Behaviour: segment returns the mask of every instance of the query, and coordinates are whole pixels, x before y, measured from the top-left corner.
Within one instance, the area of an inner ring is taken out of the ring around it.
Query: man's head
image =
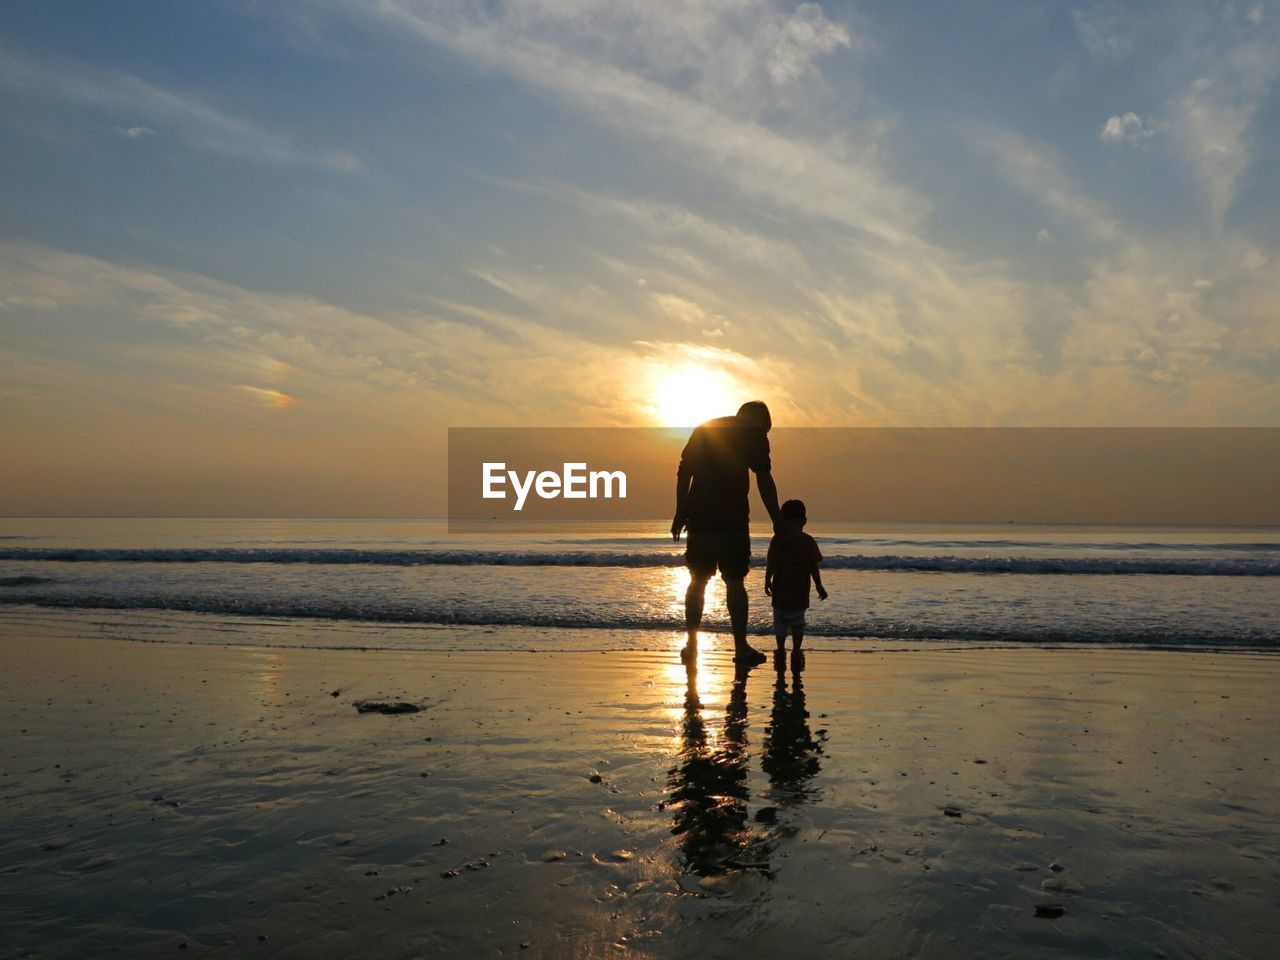
[[[742,421],[752,426],[762,428],[767,433],[771,428],[771,416],[767,405],[761,401],[750,401],[741,405],[736,416]]]

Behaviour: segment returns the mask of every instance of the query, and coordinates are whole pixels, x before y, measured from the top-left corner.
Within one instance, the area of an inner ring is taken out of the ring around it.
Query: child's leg
[[[805,623],[802,621],[792,626],[792,632],[793,650],[798,653],[801,649],[804,637]]]
[[[773,622],[777,647],[777,651],[782,652],[785,648],[785,641],[788,627],[784,619],[780,617],[778,612],[775,608]]]

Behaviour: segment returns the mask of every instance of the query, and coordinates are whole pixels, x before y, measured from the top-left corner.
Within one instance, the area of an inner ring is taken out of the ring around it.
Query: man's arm
[[[671,532],[674,540],[679,541],[682,532],[686,525],[687,519],[686,513],[687,505],[687,499],[692,479],[692,473],[682,458],[677,474],[675,511],[671,527]]]
[[[756,473],[757,487],[761,500],[773,523],[776,527],[780,519],[780,515],[777,488],[770,471],[766,470]]]

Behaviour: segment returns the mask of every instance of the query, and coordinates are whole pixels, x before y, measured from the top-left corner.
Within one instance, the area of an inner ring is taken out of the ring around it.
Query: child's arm
[[[817,546],[816,541],[811,543],[812,549],[811,574],[819,599],[824,602],[828,597],[828,594],[822,583],[819,567],[822,561],[822,556]]]
[[[772,585],[777,566],[777,552],[773,541],[771,540],[767,553],[767,557],[764,587],[765,593],[768,597],[772,595]]]
[[[819,599],[824,601],[828,598],[828,594],[822,583],[820,572],[816,562],[812,568],[812,577]]]

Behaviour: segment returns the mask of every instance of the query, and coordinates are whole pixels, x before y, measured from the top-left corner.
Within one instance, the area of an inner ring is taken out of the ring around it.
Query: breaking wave
[[[653,568],[683,566],[683,552],[644,550],[519,551],[256,548],[133,548],[0,548],[0,560],[11,561],[83,563],[173,563],[359,565],[411,567],[426,566],[512,566]],[[982,556],[874,555],[855,554],[826,556],[825,569],[989,574],[1088,575],[1254,576],[1261,577],[1280,576],[1280,559],[1270,556],[1249,556],[1250,551],[1240,550],[1245,555],[1176,557],[986,555]]]

